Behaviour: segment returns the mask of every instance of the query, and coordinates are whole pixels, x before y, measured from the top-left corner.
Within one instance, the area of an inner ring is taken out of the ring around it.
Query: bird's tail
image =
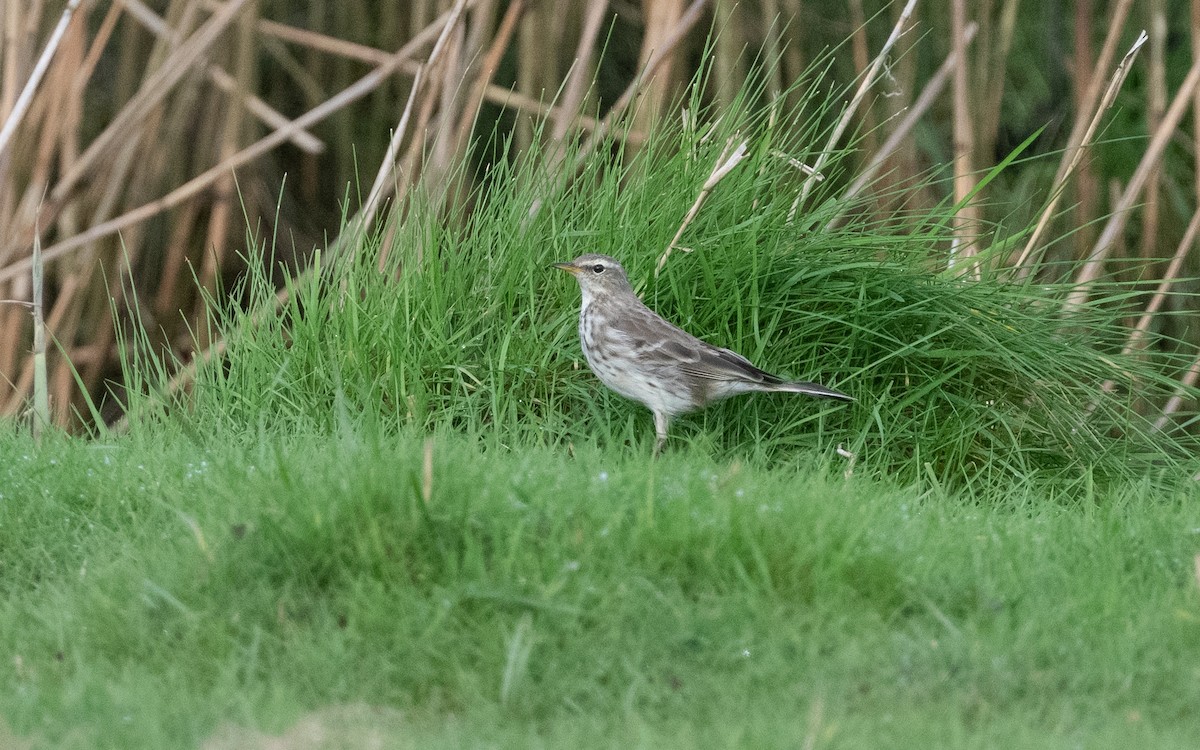
[[[817,397],[837,399],[847,401],[854,401],[853,397],[836,390],[811,382],[782,382],[769,387],[774,391],[799,393]]]

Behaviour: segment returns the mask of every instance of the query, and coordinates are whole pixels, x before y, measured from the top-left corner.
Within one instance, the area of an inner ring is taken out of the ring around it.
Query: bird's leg
[[[667,432],[670,419],[669,415],[664,412],[655,411],[654,416],[656,435],[656,443],[653,454],[656,458],[661,452],[667,439]]]

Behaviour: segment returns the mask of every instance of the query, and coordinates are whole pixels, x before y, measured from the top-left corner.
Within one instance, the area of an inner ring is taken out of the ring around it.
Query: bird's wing
[[[663,354],[673,359],[673,363],[682,371],[695,377],[716,380],[742,380],[760,383],[777,383],[780,379],[757,367],[744,357],[730,350],[709,345],[701,340],[693,338],[690,342],[676,339],[665,342],[662,347]]]
[[[781,379],[758,368],[744,357],[730,350],[711,345],[670,323],[644,307],[616,320],[614,325],[630,347],[644,360],[663,366],[678,368],[682,372],[695,377],[713,380],[740,380],[769,384],[781,383]]]

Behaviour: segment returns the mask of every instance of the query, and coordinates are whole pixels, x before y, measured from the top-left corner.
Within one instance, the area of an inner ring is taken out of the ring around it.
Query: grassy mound
[[[468,218],[446,219],[434,195],[415,198],[402,222],[363,239],[293,283],[279,313],[267,273],[249,277],[235,298],[251,300],[251,311],[219,312],[211,324],[228,337],[228,358],[201,369],[191,399],[177,408],[200,429],[328,432],[347,420],[431,429],[448,427],[510,446],[627,445],[632,453],[648,452],[653,433],[646,410],[606,391],[585,368],[576,340],[577,288],[548,265],[584,252],[605,252],[620,258],[649,305],[697,335],[742,353],[768,370],[833,385],[858,399],[851,407],[782,395],[742,397],[678,423],[673,438],[720,457],[749,456],[774,463],[804,464],[841,446],[857,454],[857,470],[946,486],[1002,488],[1026,481],[1075,484],[1136,478],[1172,467],[1196,453],[1192,437],[1154,433],[1138,407],[1175,386],[1161,372],[1179,362],[1120,355],[1132,285],[1096,286],[1088,306],[1065,315],[1066,287],[944,271],[951,210],[918,217],[896,214],[889,223],[855,219],[858,202],[839,197],[837,158],[804,212],[788,220],[800,180],[780,153],[812,158],[799,141],[785,141],[758,117],[732,113],[717,132],[657,131],[629,168],[618,173],[595,159],[575,181],[547,178],[542,153],[528,153],[498,167]],[[745,161],[718,185],[681,242],[656,278],[653,270],[728,140],[743,133],[753,145]],[[385,237],[388,260],[378,267]]]

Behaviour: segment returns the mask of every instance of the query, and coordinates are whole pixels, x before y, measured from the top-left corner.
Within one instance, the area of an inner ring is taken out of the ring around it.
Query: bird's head
[[[611,257],[599,254],[584,254],[571,261],[556,263],[552,266],[573,275],[579,282],[585,303],[592,298],[625,293],[633,293],[625,271],[618,261]]]

